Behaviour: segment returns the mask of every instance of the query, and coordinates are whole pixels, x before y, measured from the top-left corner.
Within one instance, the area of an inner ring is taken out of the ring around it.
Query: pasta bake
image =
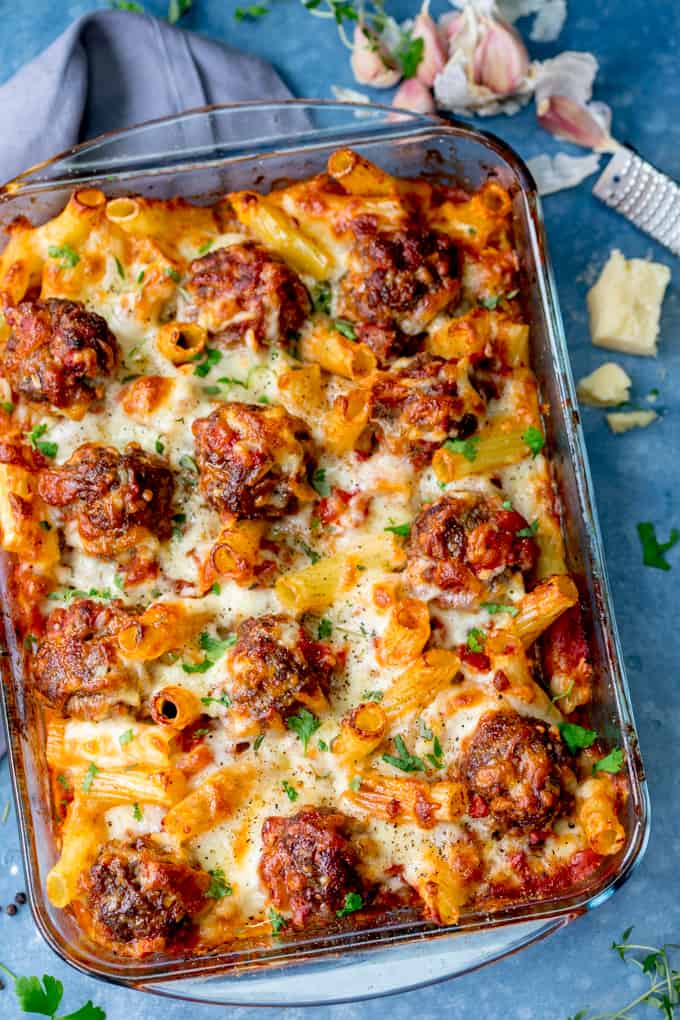
[[[41,710],[57,855],[46,885],[53,906],[70,910],[89,939],[121,957],[208,952],[243,941],[355,927],[387,912],[414,911],[438,925],[454,925],[467,914],[545,898],[585,881],[624,846],[622,752],[605,746],[588,721],[594,681],[584,615],[567,566],[536,381],[531,368],[510,194],[492,179],[474,194],[426,179],[396,179],[347,148],[331,155],[326,173],[269,192],[233,192],[212,205],[77,190],[59,216],[39,226],[18,219],[0,261],[0,419],[0,533],[11,564],[11,600],[23,644],[25,693]]]

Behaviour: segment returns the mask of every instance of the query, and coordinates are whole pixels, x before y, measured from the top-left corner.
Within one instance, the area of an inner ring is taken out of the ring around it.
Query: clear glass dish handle
[[[291,1006],[322,1005],[367,999],[392,993],[410,991],[449,979],[509,955],[557,931],[577,915],[548,920],[542,919],[503,926],[481,933],[466,933],[464,938],[444,939],[361,951],[337,953],[314,961],[308,960],[269,971],[259,971],[231,976],[224,975],[144,983],[138,986],[149,992],[194,1001],[235,1006]]]

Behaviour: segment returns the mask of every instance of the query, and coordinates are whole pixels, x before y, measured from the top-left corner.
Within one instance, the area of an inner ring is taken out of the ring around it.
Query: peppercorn
[[[27,895],[23,892],[18,892],[15,897],[15,903],[19,905],[24,905],[27,901]]]
[[[9,916],[13,916],[17,914],[18,910],[17,906],[13,902],[6,906],[6,911]]]

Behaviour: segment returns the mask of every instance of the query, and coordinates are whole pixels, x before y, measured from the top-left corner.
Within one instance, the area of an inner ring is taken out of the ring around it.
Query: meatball
[[[40,473],[38,487],[41,496],[47,504],[65,508],[66,516],[75,520],[85,549],[90,554],[111,557],[134,546],[148,533],[155,534],[161,540],[169,538],[172,530],[171,507],[174,490],[173,474],[166,460],[144,451],[136,444],[130,443],[122,454],[114,448],[94,443],[88,443],[79,447],[67,462],[60,466],[44,470]]]
[[[338,312],[352,319],[365,322],[394,323],[405,333],[412,335],[422,332],[437,313],[445,308],[457,297],[460,287],[458,254],[452,238],[413,222],[393,232],[379,230],[373,217],[356,217],[351,226],[356,240],[349,258],[349,270],[341,282]]]
[[[358,870],[358,854],[350,839],[350,820],[342,813],[326,808],[307,808],[290,817],[273,816],[266,819],[262,830],[263,848],[259,869],[261,878],[276,909],[291,911],[293,926],[302,928],[308,921],[327,922],[335,919],[337,911],[342,909],[347,895],[353,893],[363,896],[363,882]]]
[[[81,879],[81,886],[92,920],[95,937],[122,955],[140,957],[163,950],[167,944],[190,927],[191,917],[205,906],[205,895],[210,883],[209,875],[161,850],[148,836],[129,842],[114,839],[100,848],[96,861]]]
[[[241,339],[246,332],[251,331],[257,342],[269,344],[287,342],[311,312],[311,302],[306,289],[294,271],[282,260],[254,241],[246,241],[219,249],[193,261],[190,266],[190,274],[186,287],[198,309],[198,323],[213,333],[225,333],[228,339]]]
[[[527,573],[535,565],[539,552],[535,539],[528,534],[520,536],[517,532],[530,531],[527,521],[516,511],[504,508],[500,502],[475,492],[459,492],[444,497],[421,511],[414,521],[407,550],[408,562],[406,576],[410,585],[416,590],[424,586],[436,586],[446,594],[445,601],[451,604],[467,605],[475,603],[484,593],[488,584],[507,569],[518,569]]]
[[[398,364],[390,370],[378,374],[371,390],[371,421],[392,452],[420,459],[428,456],[449,437],[467,438],[477,430],[478,416],[485,412],[484,402],[471,385],[462,363],[426,354],[420,354],[407,362]]]
[[[86,310],[80,302],[52,298],[45,301],[25,301],[6,311],[6,319],[12,330],[3,354],[4,368],[13,390],[33,402],[44,402],[74,418],[81,418],[93,401],[103,396],[103,388],[99,380],[113,371],[118,360],[118,345],[104,318]]]
[[[408,335],[391,322],[369,322],[357,324],[356,331],[358,340],[367,344],[376,356],[379,366],[383,368],[388,367],[396,358],[413,355],[422,348],[423,337],[419,335]]]
[[[195,420],[192,427],[199,470],[201,491],[208,502],[221,513],[247,519],[276,518],[295,511],[300,500],[311,500],[316,496],[306,480],[311,466],[311,442],[308,428],[302,420],[291,416],[280,406],[263,406],[234,402],[222,404],[207,417]]]
[[[262,721],[276,712],[282,713],[296,703],[301,695],[327,691],[336,662],[333,652],[327,644],[312,640],[304,629],[295,620],[282,614],[268,615],[247,619],[238,627],[237,640],[230,654],[229,664],[232,681],[230,695],[235,706],[254,718]]]
[[[45,634],[32,658],[32,678],[38,692],[51,707],[63,715],[99,721],[118,712],[126,712],[139,706],[140,702],[135,666],[122,661],[116,635],[134,622],[135,616],[124,609],[120,600],[107,604],[87,599],[78,599],[68,607],[54,610],[49,617]]]
[[[461,772],[467,784],[471,807],[469,812],[476,817],[491,816],[500,828],[507,831],[527,832],[543,830],[569,808],[569,797],[564,786],[573,778],[557,730],[539,719],[525,717],[510,710],[484,713],[473,734],[467,740],[461,764]]]

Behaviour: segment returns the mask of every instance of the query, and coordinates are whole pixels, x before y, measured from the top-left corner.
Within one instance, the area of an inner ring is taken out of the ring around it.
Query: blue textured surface
[[[643,568],[634,524],[652,519],[662,540],[680,520],[680,404],[676,388],[680,374],[680,269],[676,260],[590,196],[591,183],[545,200],[547,227],[575,376],[579,377],[609,358],[589,344],[585,295],[612,247],[619,247],[628,257],[652,257],[668,264],[675,275],[664,305],[659,359],[616,357],[634,380],[634,396],[642,398],[655,386],[663,416],[651,428],[616,437],[609,432],[601,411],[585,409],[584,422],[614,598],[653,802],[653,831],[647,855],[627,885],[602,907],[549,940],[487,970],[433,988],[375,1002],[313,1010],[315,1018],[379,1020],[387,1011],[396,1020],[418,1014],[420,1020],[484,1017],[493,1020],[560,1020],[588,1005],[613,1009],[642,989],[640,979],[608,950],[612,939],[633,923],[640,942],[680,941],[680,902],[676,862],[680,849],[676,776],[680,765],[676,720],[680,719],[680,661],[677,618],[680,546],[668,555],[675,568],[669,573]],[[532,54],[541,58],[563,49],[592,50],[601,62],[596,96],[613,105],[615,135],[634,144],[651,161],[680,180],[680,82],[677,49],[680,32],[680,6],[673,0],[627,0],[623,3],[571,0],[570,18],[557,44],[533,47]],[[273,13],[261,22],[237,25],[233,19],[234,0],[195,0],[195,8],[182,24],[270,58],[297,96],[330,97],[330,83],[353,86],[346,56],[329,23],[309,18],[294,0],[276,0]],[[239,1020],[255,1017],[255,1011],[186,1006],[97,983],[69,969],[43,944],[25,906],[15,918],[0,913],[0,960],[20,973],[52,973],[64,980],[68,1010],[90,997],[106,1008],[108,1020],[202,1019],[228,1013]],[[80,1],[32,0],[31,4],[1,4],[3,30],[0,39],[0,76],[5,77],[49,43],[74,17],[102,5]],[[514,117],[484,121],[526,157],[560,148],[537,128],[531,107]],[[23,883],[13,809],[0,831],[0,903],[7,905]],[[10,991],[0,992],[0,1018],[18,1015]],[[6,762],[0,765],[0,810],[10,796]],[[389,8],[403,18],[416,6],[400,0]],[[307,1010],[285,1010],[286,1020],[313,1015]],[[148,11],[162,14],[164,3],[147,3]]]

